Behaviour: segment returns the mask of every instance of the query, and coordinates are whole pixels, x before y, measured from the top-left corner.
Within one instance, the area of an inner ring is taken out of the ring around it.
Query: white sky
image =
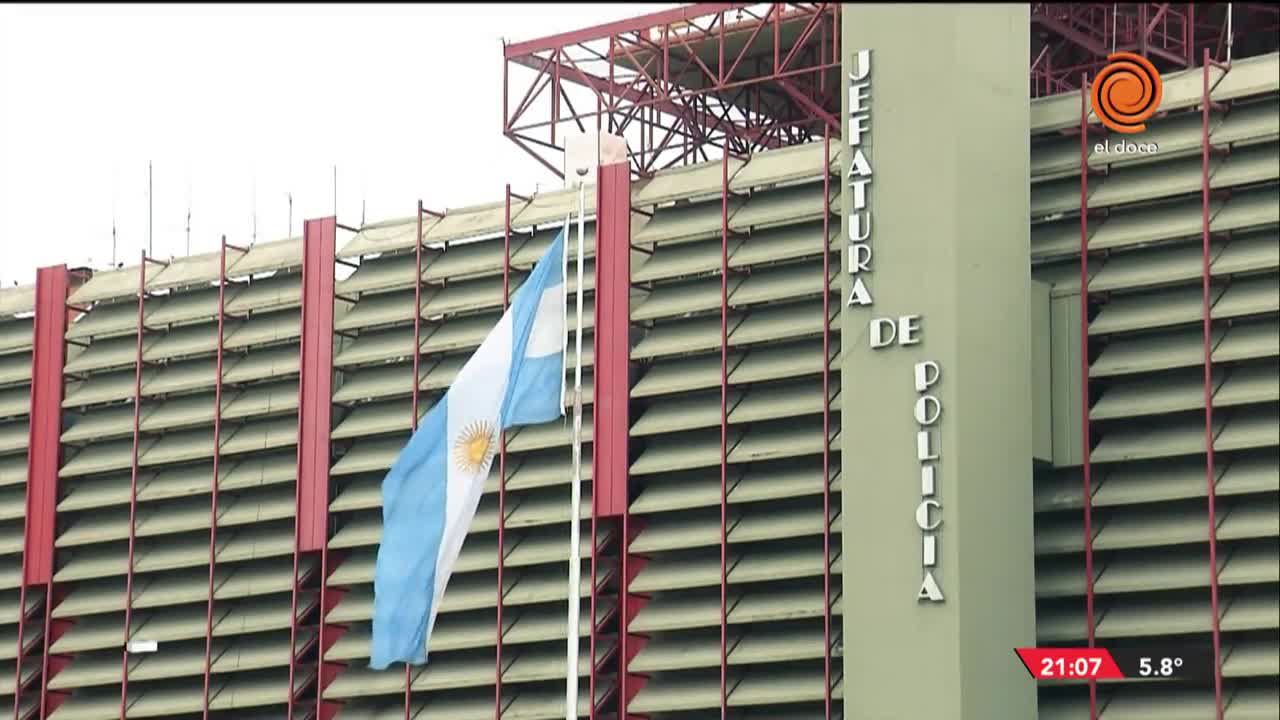
[[[293,195],[292,234],[300,233],[302,219],[333,214],[333,164],[338,165],[338,217],[345,224],[359,225],[363,196],[368,221],[411,215],[419,196],[430,210],[499,200],[507,181],[520,193],[560,182],[502,134],[502,39],[517,42],[663,9],[673,4],[80,6],[0,5],[0,286],[33,283],[36,267],[61,263],[106,267],[111,261],[113,211],[118,239],[117,260],[133,266],[148,240],[147,164],[152,162],[154,255],[185,255],[187,206],[191,207],[191,253],[214,251],[223,232],[232,243],[251,240],[255,204],[259,242],[289,237],[288,192]],[[512,79],[515,103],[528,85]]]

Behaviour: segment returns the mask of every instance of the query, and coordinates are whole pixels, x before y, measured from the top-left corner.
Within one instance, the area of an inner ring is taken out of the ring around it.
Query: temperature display
[[[1213,657],[1211,649],[1202,647],[1170,647],[1096,648],[1016,648],[1015,651],[1032,677],[1038,680],[1099,680],[1128,678],[1158,680],[1199,680],[1213,677]]]
[[[1175,675],[1177,670],[1185,664],[1182,657],[1161,657],[1157,658],[1141,657],[1139,661],[1139,676],[1146,677],[1154,675],[1164,677],[1171,677]]]
[[[1205,680],[1213,677],[1213,659],[1212,648],[1205,646],[1183,646],[1117,648],[1113,646],[1110,651],[1117,665],[1126,677],[1159,680]]]

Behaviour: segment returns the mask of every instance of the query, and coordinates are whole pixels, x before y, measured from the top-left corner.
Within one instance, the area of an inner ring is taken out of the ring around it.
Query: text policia
[[[847,268],[853,282],[847,304],[851,308],[870,308],[875,304],[867,281],[872,269],[872,215],[869,198],[873,172],[868,156],[871,127],[871,85],[872,65],[871,50],[865,49],[857,52],[849,77],[847,130],[849,166],[847,180],[852,208],[847,214]],[[940,498],[940,450],[935,446],[943,407],[936,388],[942,376],[942,366],[933,359],[918,359],[912,364],[913,386],[917,394],[912,413],[918,426],[914,445],[919,466],[920,500],[914,509],[914,520],[921,534],[921,580],[916,592],[917,601],[940,604],[945,598],[938,578],[940,524],[944,521]],[[872,351],[901,348],[918,351],[923,339],[923,320],[920,314],[906,314],[893,317],[868,317],[868,333]]]

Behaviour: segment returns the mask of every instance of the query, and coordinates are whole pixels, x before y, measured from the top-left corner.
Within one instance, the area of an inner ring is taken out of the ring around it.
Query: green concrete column
[[[841,30],[844,62],[842,333],[843,640],[845,717],[854,720],[1025,720],[1036,717],[1035,687],[1012,648],[1034,645],[1031,344],[1030,329],[1028,85],[1029,7],[1010,5],[844,5]],[[869,49],[869,73],[858,60]]]

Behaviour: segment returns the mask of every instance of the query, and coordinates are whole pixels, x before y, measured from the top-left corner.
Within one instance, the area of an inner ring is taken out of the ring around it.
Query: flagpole
[[[580,588],[580,534],[581,496],[582,356],[584,246],[585,176],[586,168],[578,169],[578,196],[578,235],[576,281],[576,312],[573,433],[572,445],[573,473],[571,493],[570,544],[569,553],[569,581],[566,695],[566,720],[577,720]]]
[[[561,253],[562,259],[562,271],[561,278],[566,291],[561,296],[562,325],[564,332],[562,339],[562,348],[561,393],[560,408],[562,419],[565,415],[567,380],[566,375],[568,367],[567,363],[568,351],[568,287],[567,283],[568,275],[568,256],[570,237],[570,225],[572,210],[568,209],[566,213],[562,228],[563,242]]]

